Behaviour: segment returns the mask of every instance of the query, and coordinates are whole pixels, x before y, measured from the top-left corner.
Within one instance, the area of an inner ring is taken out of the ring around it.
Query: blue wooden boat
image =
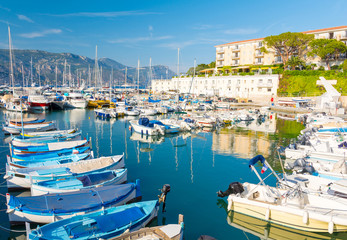
[[[118,169],[116,170],[108,170],[100,172],[90,173],[76,176],[72,175],[68,177],[64,177],[52,180],[43,181],[32,184],[31,189],[31,196],[36,196],[53,193],[57,193],[70,192],[80,190],[93,188],[99,186],[103,186],[113,184],[121,184],[127,181],[127,169]]]
[[[78,140],[78,137],[80,140],[82,132],[80,131],[69,134],[59,135],[48,136],[29,138],[22,138],[22,136],[16,136],[12,137],[12,145],[15,146],[25,146],[42,145],[46,143],[53,142],[69,141],[74,140]]]
[[[45,119],[32,118],[29,118],[25,119],[13,119],[9,121],[10,123],[17,124],[21,124],[23,121],[23,124],[41,123],[45,122]]]
[[[26,161],[41,159],[45,159],[49,158],[58,157],[66,155],[76,154],[89,152],[90,151],[90,147],[88,146],[86,147],[79,147],[70,149],[66,149],[54,151],[46,152],[34,153],[20,154],[16,154],[12,153],[12,158],[17,160],[15,161],[17,161],[21,160]]]
[[[7,205],[7,211],[11,225],[27,222],[44,223],[49,223],[79,215],[83,215],[89,213],[101,210],[104,208],[119,206],[127,203],[135,199],[139,201],[141,197],[140,184],[140,180],[136,180],[136,183],[130,183],[118,185],[112,185],[65,193],[55,194],[49,194],[41,196],[17,197],[8,194],[6,195]]]
[[[12,168],[19,168],[36,167],[54,165],[58,165],[72,162],[76,162],[90,158],[93,155],[90,153],[83,153],[81,154],[77,154],[65,155],[57,157],[51,158],[43,158],[34,159],[26,161],[21,160],[17,160],[13,158],[11,159],[8,155],[8,163],[11,167]]]
[[[124,155],[116,155],[114,156],[97,158],[95,159],[91,159],[75,162],[58,165],[54,165],[30,168],[11,169],[7,163],[6,166],[6,174],[4,177],[7,181],[7,186],[9,190],[14,190],[24,188],[30,188],[33,183],[42,181],[60,179],[66,177],[70,177],[73,175],[77,177],[84,175],[102,171],[123,168],[124,166]]]
[[[41,132],[34,132],[22,134],[21,132],[19,139],[20,138],[22,139],[24,136],[24,139],[31,139],[43,137],[56,137],[63,136],[67,134],[72,134],[78,131],[76,130],[78,129],[70,129],[66,130],[59,130],[55,131]]]
[[[29,153],[33,154],[40,153],[55,151],[58,151],[67,149],[71,149],[81,147],[85,147],[89,145],[89,141],[87,140],[76,140],[78,141],[58,142],[52,142],[37,146],[14,146],[10,143],[10,148],[11,152],[17,155]]]
[[[106,239],[120,235],[126,231],[135,231],[147,225],[151,220],[157,216],[159,205],[158,201],[147,201],[110,208],[100,211],[80,216],[75,216],[71,218],[62,220],[39,227],[28,234],[28,239],[33,240],[50,240],[54,239],[69,240],[74,239],[78,240],[97,239]]]

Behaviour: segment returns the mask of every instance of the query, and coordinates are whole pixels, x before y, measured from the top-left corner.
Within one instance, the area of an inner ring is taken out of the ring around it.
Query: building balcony
[[[217,59],[220,60],[224,60],[224,56],[218,56]]]
[[[240,56],[232,56],[233,59],[240,59]]]
[[[263,62],[255,62],[254,65],[263,65]]]
[[[234,48],[233,47],[232,52],[240,52],[240,48],[236,48],[238,49]]]
[[[217,49],[217,51],[215,52],[220,53],[224,53],[226,51],[223,49]]]
[[[231,67],[232,66],[239,66],[239,63],[232,63]]]
[[[273,87],[273,83],[258,83],[257,86],[259,88],[272,88]]]
[[[264,57],[264,53],[256,53],[255,56],[257,58],[259,58]]]
[[[340,38],[340,40],[347,40],[347,33],[346,35],[342,35]]]

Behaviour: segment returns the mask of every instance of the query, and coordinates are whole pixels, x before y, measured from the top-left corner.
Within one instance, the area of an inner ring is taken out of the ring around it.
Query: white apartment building
[[[269,65],[282,63],[282,60],[279,54],[274,51],[269,49],[267,53],[262,53],[260,49],[263,45],[264,38],[259,38],[255,39],[232,42],[215,46],[216,48],[216,67],[230,66],[235,67],[239,66],[260,65]],[[341,27],[336,27],[313,30],[301,32],[307,34],[313,34],[316,39],[336,39],[343,42],[347,45],[347,26],[339,26]],[[314,63],[318,66],[325,66],[325,62],[322,62],[318,57],[312,58],[308,58],[304,55],[306,61],[309,63]],[[333,58],[330,65],[336,64],[340,64],[347,58],[347,54],[341,54],[339,59],[336,62]]]
[[[157,93],[172,91],[176,91],[183,94],[191,94],[198,95],[203,94],[209,96],[231,97],[238,98],[245,98],[254,99],[266,97],[276,96],[279,82],[279,75],[275,74],[267,74],[265,75],[259,74],[257,75],[249,75],[245,76],[237,75],[221,76],[199,77],[191,78],[193,77],[188,77],[174,78],[170,80],[152,80],[151,88],[153,93]]]

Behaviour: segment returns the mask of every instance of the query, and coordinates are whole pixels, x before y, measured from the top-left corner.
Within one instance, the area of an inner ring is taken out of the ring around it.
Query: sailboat
[[[6,110],[10,111],[19,112],[27,112],[28,110],[28,106],[21,101],[19,97],[15,98],[14,79],[13,63],[12,48],[12,42],[10,30],[10,27],[8,26],[9,46],[10,66],[10,84],[12,87],[12,93],[13,93],[12,97],[5,98],[5,105]]]

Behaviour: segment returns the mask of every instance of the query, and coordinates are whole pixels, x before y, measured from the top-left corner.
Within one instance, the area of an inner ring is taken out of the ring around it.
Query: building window
[[[254,80],[252,80],[252,84],[254,84]]]
[[[259,84],[263,83],[263,80],[261,79],[260,78],[258,82]]]
[[[272,83],[272,79],[268,79],[268,83]]]
[[[271,88],[268,88],[267,91],[270,92],[271,92]]]
[[[231,84],[231,80],[228,80],[228,84]]]
[[[253,90],[255,89],[251,88],[251,92],[255,91]]]

